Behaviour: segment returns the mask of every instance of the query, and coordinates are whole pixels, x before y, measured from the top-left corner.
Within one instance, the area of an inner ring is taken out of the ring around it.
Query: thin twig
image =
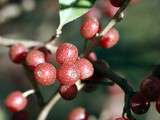
[[[0,46],[10,47],[12,45],[18,43],[20,43],[29,48],[35,46],[43,46],[43,42],[34,41],[32,40],[20,40],[12,39],[8,38],[0,37]]]
[[[46,105],[42,110],[39,115],[37,119],[38,120],[46,120],[47,117],[51,110],[56,104],[60,99],[61,97],[59,93],[56,93]],[[76,84],[78,89],[79,92],[84,86],[84,84],[81,84],[79,80]]]

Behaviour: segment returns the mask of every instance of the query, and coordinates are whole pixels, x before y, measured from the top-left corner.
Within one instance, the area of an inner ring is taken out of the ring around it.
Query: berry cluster
[[[140,89],[140,90],[136,95],[132,97],[131,102],[131,108],[134,113],[138,114],[142,114],[146,113],[149,109],[150,105],[150,102],[156,102],[156,108],[159,113],[160,113],[160,92],[159,94],[160,88],[160,79],[157,77],[153,75],[151,75],[149,76],[141,82]]]
[[[108,32],[104,35],[98,40],[94,41],[96,40],[94,39],[100,30],[100,24],[98,19],[97,18],[89,17],[85,19],[81,26],[80,32],[83,37],[87,40],[89,40],[93,42],[94,44],[98,43],[98,45],[99,45],[103,48],[112,48],[119,40],[119,32],[114,28],[113,28]]]
[[[88,59],[84,58],[79,58],[78,55],[78,50],[76,46],[72,44],[68,43],[64,43],[60,45],[59,46],[56,52],[56,60],[60,65],[57,70],[52,64],[50,64],[46,58],[46,55],[49,53],[45,50],[40,48],[33,48],[33,49],[29,51],[26,47],[21,44],[16,44],[10,47],[9,53],[11,60],[15,63],[22,63],[27,66],[29,70],[33,71],[34,75],[34,80],[41,85],[46,86],[51,85],[55,82],[56,78],[59,82],[60,86],[58,90],[60,94],[64,99],[69,100],[75,98],[78,91],[75,83],[79,80],[85,80],[93,75],[94,71],[93,65],[92,64]],[[11,111],[15,112],[23,110],[26,106],[27,105],[27,101],[26,96],[25,98],[21,92],[19,92],[15,91],[8,96],[6,100],[6,105]]]

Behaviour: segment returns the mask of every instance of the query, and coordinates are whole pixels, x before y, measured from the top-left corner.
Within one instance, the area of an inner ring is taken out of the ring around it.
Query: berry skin
[[[80,79],[83,80],[88,78],[92,76],[94,72],[94,69],[92,63],[88,60],[84,58],[80,58],[80,59],[76,61],[76,65],[80,72]]]
[[[140,93],[149,100],[151,101],[155,101],[160,95],[160,91],[159,93],[160,89],[160,81],[157,77],[151,76],[148,77],[144,80],[141,82],[140,89]]]
[[[57,71],[57,78],[61,84],[66,85],[71,85],[75,84],[78,79],[79,81],[80,73],[75,64],[65,64],[61,65],[61,66]]]
[[[81,35],[86,39],[88,40],[94,37],[99,30],[100,29],[100,25],[98,19],[91,17],[93,18],[89,18],[85,19],[81,26],[80,31]]]
[[[68,119],[66,120],[88,120],[88,115],[85,109],[81,107],[80,107],[73,109],[69,114]]]
[[[46,59],[45,61],[45,54],[42,52],[38,50],[34,49],[35,50],[32,50],[27,54],[26,59],[26,64],[32,69],[34,69],[37,65],[41,63],[45,63]]]
[[[160,114],[160,95],[159,97],[156,101],[156,109]]]
[[[71,100],[75,98],[77,94],[78,90],[76,85],[75,84],[70,86],[66,85],[61,85],[58,90],[63,99],[67,100]]]
[[[76,46],[72,44],[68,43],[64,43],[62,44],[58,47],[58,48],[56,52],[56,61],[60,64],[64,64],[65,63],[70,64],[68,63],[73,63],[77,60],[78,56],[78,50]]]
[[[121,7],[125,1],[126,0],[110,0],[111,4],[116,7]]]
[[[14,44],[14,45],[10,47],[9,54],[10,58],[13,62],[19,64],[17,63],[21,63],[24,59],[25,61],[25,58],[27,54],[28,50],[24,45],[20,44]]]
[[[37,82],[42,85],[46,86],[50,85],[54,83],[56,79],[56,69],[52,64],[48,63],[42,63],[38,65],[37,65],[34,70],[34,76]]]
[[[148,99],[143,96],[139,94],[136,95],[131,98],[131,107],[132,111],[136,114],[142,114],[146,113],[149,109],[150,105],[150,102],[147,100]]]
[[[101,43],[99,43],[101,47],[106,48],[110,48],[114,46],[119,40],[119,32],[114,28],[113,28],[103,36],[102,37],[99,42]]]
[[[27,100],[20,91],[16,91],[12,92],[9,96],[8,95],[5,101],[5,104],[8,109],[13,112],[18,112],[22,110],[26,107],[27,103]]]

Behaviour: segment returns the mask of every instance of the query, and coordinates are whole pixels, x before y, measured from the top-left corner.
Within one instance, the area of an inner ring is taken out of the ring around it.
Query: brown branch
[[[44,44],[45,43],[36,41],[28,40],[17,40],[8,38],[0,37],[0,46],[10,47],[12,45],[17,43],[21,43],[22,44],[28,48],[36,46],[43,46]]]

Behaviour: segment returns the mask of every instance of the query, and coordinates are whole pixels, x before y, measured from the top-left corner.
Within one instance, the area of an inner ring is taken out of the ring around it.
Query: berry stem
[[[29,97],[27,96],[31,95],[35,93],[35,90],[33,89],[31,89],[23,93],[24,98],[25,97]]]
[[[44,108],[43,108],[38,117],[37,120],[46,120],[48,115],[53,107],[54,107],[59,100],[60,100],[61,96],[58,92],[49,100],[49,101]],[[81,83],[80,80],[76,82],[76,83],[78,90],[78,91],[82,90],[82,89],[84,86],[85,85]]]

